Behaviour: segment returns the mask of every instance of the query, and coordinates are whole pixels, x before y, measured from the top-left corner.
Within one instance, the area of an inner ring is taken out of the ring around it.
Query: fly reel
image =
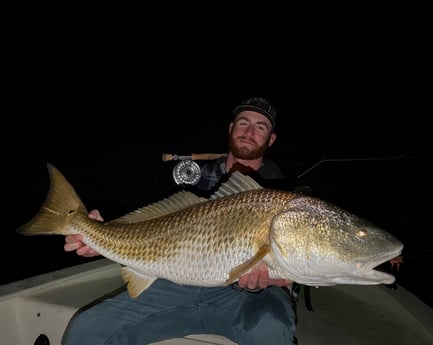
[[[198,164],[193,161],[189,159],[187,160],[182,160],[177,163],[173,169],[173,178],[176,184],[181,185],[195,185],[200,180],[201,174],[201,170]]]
[[[164,153],[162,156],[162,161],[167,161],[180,160],[173,169],[173,178],[176,184],[181,185],[193,185],[197,184],[201,177],[201,167],[193,160],[213,160],[228,155],[225,153],[207,153],[197,154],[193,153],[189,155],[185,155],[169,154]]]

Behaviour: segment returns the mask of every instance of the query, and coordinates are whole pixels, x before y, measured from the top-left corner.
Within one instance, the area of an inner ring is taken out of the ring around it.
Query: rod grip
[[[198,153],[200,154],[193,153],[190,155],[184,156],[173,154],[169,154],[165,153],[163,154],[162,155],[162,159],[163,161],[184,160],[210,160],[217,159],[228,154],[225,153]]]

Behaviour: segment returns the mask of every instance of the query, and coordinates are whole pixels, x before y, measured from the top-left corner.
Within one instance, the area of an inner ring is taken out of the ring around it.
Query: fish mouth
[[[402,246],[396,250],[391,252],[385,253],[383,255],[360,259],[354,261],[353,266],[354,264],[356,274],[362,277],[367,277],[373,281],[374,281],[386,284],[391,284],[395,281],[395,277],[391,274],[383,271],[379,266],[383,264],[400,255],[402,251]]]
[[[402,250],[400,249],[377,256],[377,255],[361,259],[357,259],[352,262],[352,270],[343,274],[329,274],[325,280],[313,285],[322,286],[340,284],[370,285],[383,284],[393,284],[396,279],[394,275],[380,269],[379,266],[400,255]]]

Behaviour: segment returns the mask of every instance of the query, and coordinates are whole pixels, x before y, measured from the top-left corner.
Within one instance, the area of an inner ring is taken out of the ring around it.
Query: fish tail
[[[27,223],[21,226],[17,229],[17,233],[24,235],[45,235],[54,234],[65,235],[73,233],[72,228],[68,226],[70,218],[76,216],[77,212],[87,216],[88,212],[86,208],[72,186],[60,172],[59,170],[49,163],[47,164],[50,180],[50,188],[45,201],[36,215]]]

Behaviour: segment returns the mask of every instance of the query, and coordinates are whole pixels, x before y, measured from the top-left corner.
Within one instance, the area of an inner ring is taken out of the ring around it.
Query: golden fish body
[[[335,206],[321,200],[296,193],[263,188],[249,177],[236,173],[209,199],[200,198],[190,192],[182,191],[168,198],[132,212],[120,218],[104,223],[89,219],[87,210],[73,188],[61,173],[52,165],[48,164],[51,183],[47,199],[33,219],[19,228],[18,232],[25,235],[50,234],[82,234],[84,242],[104,256],[122,265],[122,276],[132,297],[137,296],[159,278],[167,279],[179,284],[202,286],[217,286],[234,282],[258,262],[263,261],[270,267],[270,277],[290,279],[299,283],[316,286],[342,284],[376,284],[393,282],[394,276],[374,270],[374,267],[398,255],[402,249],[402,244],[390,234]]]

